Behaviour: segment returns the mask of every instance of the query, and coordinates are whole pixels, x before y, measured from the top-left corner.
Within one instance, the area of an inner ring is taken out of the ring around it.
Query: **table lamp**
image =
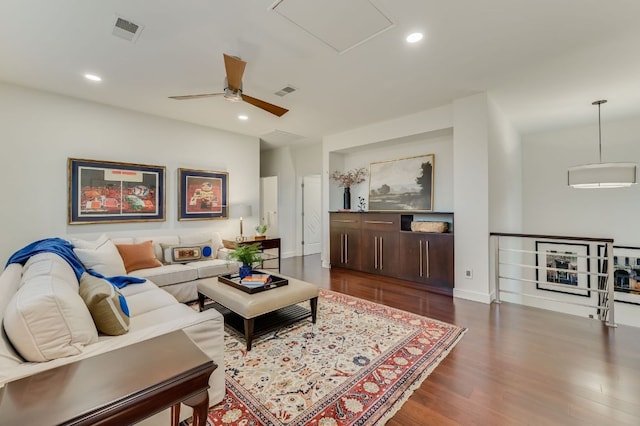
[[[245,239],[243,232],[243,218],[250,217],[252,214],[252,210],[251,205],[241,204],[235,206],[234,212],[234,216],[239,217],[240,221],[240,234],[237,238],[238,241],[244,241]]]

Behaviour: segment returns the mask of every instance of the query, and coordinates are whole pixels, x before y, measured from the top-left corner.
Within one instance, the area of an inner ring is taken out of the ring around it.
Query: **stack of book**
[[[240,284],[252,287],[257,287],[266,285],[271,282],[271,276],[268,274],[254,274],[247,276],[240,280]]]

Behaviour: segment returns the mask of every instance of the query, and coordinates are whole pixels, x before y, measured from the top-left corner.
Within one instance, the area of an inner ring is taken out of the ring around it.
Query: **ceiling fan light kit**
[[[574,188],[581,189],[602,189],[628,187],[637,183],[637,165],[633,163],[616,162],[602,163],[601,128],[601,124],[600,109],[601,105],[607,102],[606,100],[599,100],[591,103],[598,106],[599,152],[599,163],[589,164],[571,167],[568,170],[568,185]]]
[[[170,96],[169,99],[182,100],[195,99],[222,95],[224,99],[233,102],[246,102],[256,107],[264,110],[276,116],[280,117],[289,111],[289,110],[262,100],[243,94],[243,86],[242,79],[246,64],[246,62],[237,57],[223,54],[226,74],[224,86],[224,92],[220,93],[200,94],[190,95]]]

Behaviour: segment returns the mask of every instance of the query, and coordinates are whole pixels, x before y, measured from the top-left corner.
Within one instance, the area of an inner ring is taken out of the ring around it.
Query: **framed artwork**
[[[544,242],[536,241],[536,288],[538,289],[590,297],[589,253],[589,244]]]
[[[228,219],[229,215],[228,201],[228,173],[223,172],[196,170],[181,168],[178,171],[178,185],[179,189],[178,198],[178,221],[190,220]]]
[[[122,222],[165,221],[165,200],[164,196],[165,178],[165,167],[159,166],[68,158],[68,208],[69,224],[111,223]]]
[[[640,247],[613,246],[613,262],[614,284],[614,301],[640,305]],[[598,249],[598,257],[604,256],[605,246],[599,244]],[[602,259],[599,259],[599,272],[603,272]]]
[[[405,211],[426,212],[433,211],[434,163],[434,154],[425,155],[379,162],[370,163],[369,184],[369,211]]]

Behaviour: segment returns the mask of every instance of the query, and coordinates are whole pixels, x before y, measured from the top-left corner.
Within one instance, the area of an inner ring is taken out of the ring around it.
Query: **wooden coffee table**
[[[311,317],[313,323],[316,323],[317,315],[317,306],[319,290],[315,285],[288,277],[283,277],[288,280],[288,285],[283,286],[256,293],[250,294],[219,281],[216,277],[199,280],[198,291],[200,310],[214,307],[223,314],[226,324],[230,326],[245,336],[247,352],[251,350],[253,338],[289,324]],[[296,304],[309,301],[310,311]],[[206,306],[204,302],[207,297],[216,303]]]
[[[177,425],[180,402],[193,407],[195,425],[205,426],[209,400],[207,389],[210,375],[218,366],[195,345],[182,330],[171,333],[55,368],[8,383],[0,391],[0,423],[4,425],[38,425],[42,424],[69,425],[115,425],[132,424],[172,406],[172,422]]]

